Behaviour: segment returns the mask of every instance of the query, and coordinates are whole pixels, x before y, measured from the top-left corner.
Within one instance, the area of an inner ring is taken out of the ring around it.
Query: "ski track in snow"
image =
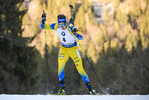
[[[0,94],[0,100],[149,100],[149,95],[16,95]]]

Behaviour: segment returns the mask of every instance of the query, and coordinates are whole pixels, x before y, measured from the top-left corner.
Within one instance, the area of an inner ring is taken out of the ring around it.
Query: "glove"
[[[46,14],[45,11],[42,15],[42,19],[46,19]]]
[[[77,31],[78,31],[74,26],[71,30],[72,33],[76,36],[77,36]]]
[[[45,11],[42,15],[42,24],[43,22],[43,25],[46,20],[46,14]]]

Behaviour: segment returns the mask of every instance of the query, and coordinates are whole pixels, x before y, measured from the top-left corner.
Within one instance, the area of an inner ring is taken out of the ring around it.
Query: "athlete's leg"
[[[73,60],[78,71],[85,83],[89,83],[89,80],[87,75],[84,69],[82,64],[82,60],[81,55],[77,47],[76,46],[71,48],[70,47],[69,54],[70,56]]]
[[[66,53],[64,48],[62,46],[59,52],[58,59],[58,75],[60,83],[60,87],[64,87],[65,86],[64,83],[64,70],[65,64],[68,60],[69,57],[67,53]]]
[[[96,94],[96,91],[92,89],[91,84],[89,81],[89,79],[84,69],[82,64],[82,60],[81,55],[77,47],[76,46],[71,48],[70,49],[68,53],[69,55],[73,60],[78,71],[85,83],[88,89],[90,94]]]
[[[91,84],[89,81],[89,79],[84,69],[82,64],[82,60],[81,55],[77,47],[73,47],[73,49],[72,47],[70,51],[69,49],[69,53],[68,53],[73,60],[78,71],[85,83],[87,87],[87,89],[88,89],[90,94],[96,94],[96,92],[92,89]]]

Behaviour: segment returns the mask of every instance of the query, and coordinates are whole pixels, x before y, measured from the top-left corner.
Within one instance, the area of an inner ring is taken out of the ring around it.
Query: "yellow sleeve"
[[[76,33],[81,35],[81,34],[78,30]]]
[[[45,24],[45,28],[43,29],[52,29],[50,24]]]
[[[70,25],[69,27],[69,31],[71,35],[75,35],[71,32],[71,27],[74,25]],[[81,35],[82,34],[78,31],[76,31],[76,33]]]
[[[58,27],[58,23],[55,23],[51,24],[45,24],[45,28],[43,29],[48,29],[57,30]]]
[[[69,31],[72,36],[73,34],[71,31],[71,27],[74,25],[70,25],[69,27]]]
[[[54,27],[54,30],[57,30],[59,25],[58,24],[57,22]]]

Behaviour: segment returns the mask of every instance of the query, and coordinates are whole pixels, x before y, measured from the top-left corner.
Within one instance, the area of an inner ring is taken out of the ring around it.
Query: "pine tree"
[[[35,59],[37,51],[36,50],[34,47],[28,47],[27,44],[27,40],[24,38],[22,36],[23,29],[22,28],[22,21],[23,17],[27,10],[21,10],[20,12],[20,7],[21,7],[24,0],[14,0],[16,1],[9,0],[9,2],[7,1],[1,1],[1,4],[3,4],[3,6],[1,6],[1,10],[0,15],[2,15],[2,17],[0,17],[0,22],[1,20],[2,24],[0,28],[0,38],[1,36],[0,43],[1,41],[0,48],[0,66],[2,70],[0,70],[0,87],[1,85],[0,93],[11,93],[9,94],[16,93],[30,93],[31,91],[35,86],[37,81],[37,77],[34,72],[36,71],[36,64],[37,64]]]

